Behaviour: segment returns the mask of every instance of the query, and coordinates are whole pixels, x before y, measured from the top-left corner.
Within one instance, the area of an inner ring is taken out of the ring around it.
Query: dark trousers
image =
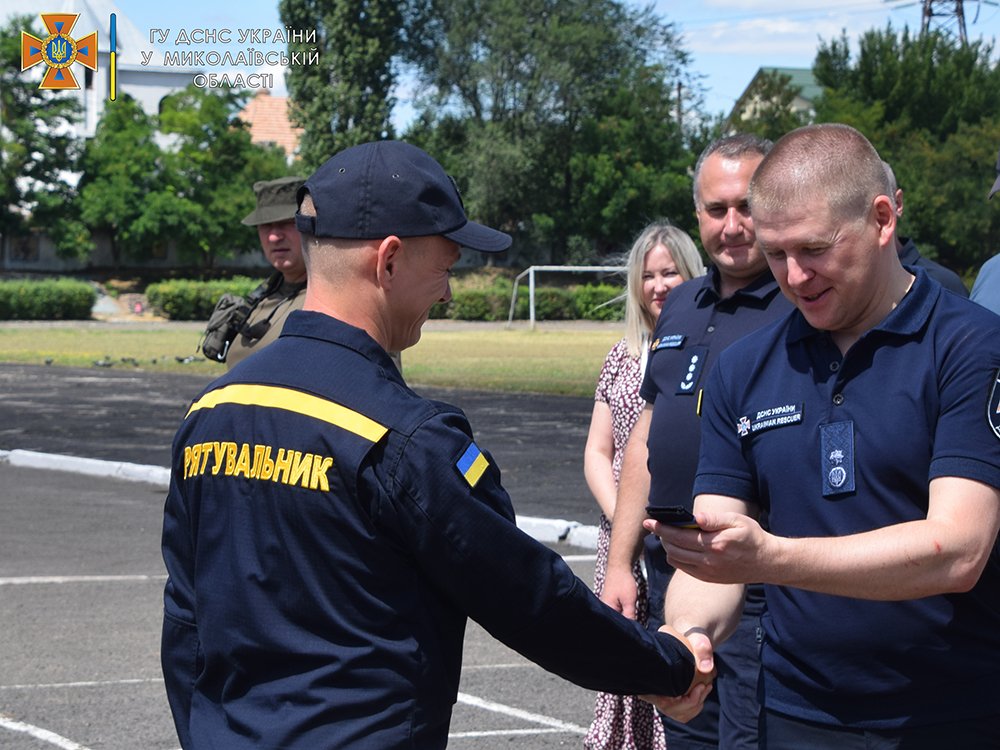
[[[893,750],[945,750],[951,748],[966,750],[991,750],[1000,747],[1000,715],[962,721],[893,730],[866,730],[824,725],[796,719],[765,710],[762,722],[761,748],[765,750]]]

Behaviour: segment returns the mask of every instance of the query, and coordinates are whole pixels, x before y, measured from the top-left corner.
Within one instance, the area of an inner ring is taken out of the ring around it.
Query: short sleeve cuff
[[[652,384],[648,378],[644,377],[639,393],[642,399],[649,405],[655,403],[658,392],[654,384]]]
[[[726,496],[749,502],[755,501],[752,483],[746,479],[729,475],[715,474],[703,474],[699,473],[696,476],[693,488],[693,496],[704,494],[713,494]]]
[[[932,460],[929,472],[929,480],[941,477],[951,476],[974,480],[996,488],[1000,488],[1000,467],[984,461],[969,457],[942,457]]]

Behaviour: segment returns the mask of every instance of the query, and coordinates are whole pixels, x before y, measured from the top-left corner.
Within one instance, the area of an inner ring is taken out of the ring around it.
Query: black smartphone
[[[699,529],[698,525],[692,513],[682,506],[659,506],[647,505],[645,509],[647,516],[661,523],[682,528]]]

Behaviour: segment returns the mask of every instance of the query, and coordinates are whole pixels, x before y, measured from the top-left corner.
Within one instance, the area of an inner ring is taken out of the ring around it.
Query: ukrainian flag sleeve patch
[[[473,441],[456,463],[456,468],[458,471],[471,487],[475,487],[484,472],[489,465],[489,463],[485,456]]]

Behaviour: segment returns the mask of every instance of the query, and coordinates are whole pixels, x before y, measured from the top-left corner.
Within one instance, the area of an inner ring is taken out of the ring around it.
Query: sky
[[[854,50],[860,33],[873,28],[884,29],[889,22],[897,29],[907,26],[916,33],[921,25],[921,2],[917,0],[674,0],[657,0],[652,4],[659,16],[674,24],[692,60],[691,69],[704,77],[706,111],[712,114],[728,112],[760,67],[811,67],[819,42],[838,38],[845,30]],[[151,28],[172,29],[172,38],[180,29],[231,29],[235,38],[238,29],[281,29],[276,0],[247,0],[237,3],[214,0],[171,0],[165,3],[152,3],[147,0],[117,0],[116,5],[148,39]],[[983,38],[992,43],[1000,32],[1000,7],[995,0],[976,2],[965,1],[966,28],[970,39]],[[395,123],[399,129],[412,115],[409,86],[404,82],[396,93],[398,102]],[[198,48],[172,45],[173,39],[157,46],[165,51]],[[283,83],[277,74],[273,94],[284,95]],[[262,52],[280,48],[257,44]],[[946,24],[947,18],[934,19],[934,26]],[[953,7],[953,3],[937,2],[934,7]],[[646,0],[627,0],[645,5]]]

